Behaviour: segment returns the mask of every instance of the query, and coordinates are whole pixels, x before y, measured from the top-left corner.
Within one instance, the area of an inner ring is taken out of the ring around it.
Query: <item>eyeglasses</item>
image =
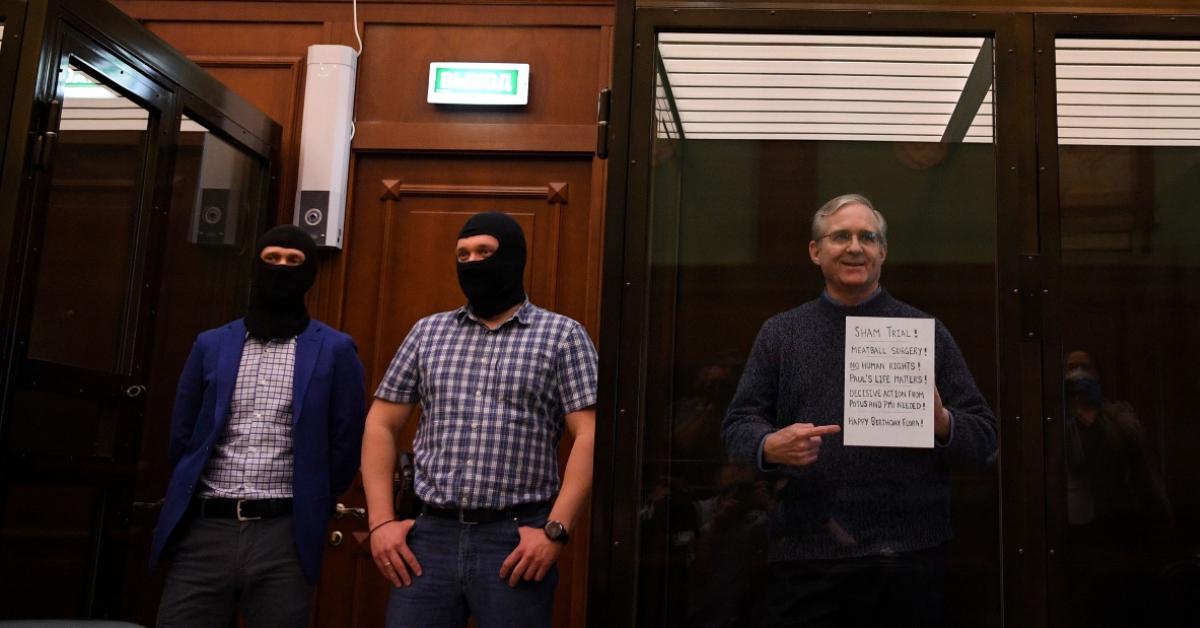
[[[866,230],[855,232],[847,230],[837,230],[818,237],[818,241],[827,237],[833,244],[841,246],[849,245],[856,236],[859,243],[865,247],[875,247],[880,245],[883,241],[883,236],[879,232]]]

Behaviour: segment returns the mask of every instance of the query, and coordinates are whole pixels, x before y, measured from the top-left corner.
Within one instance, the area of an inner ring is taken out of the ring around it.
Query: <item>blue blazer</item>
[[[347,489],[359,467],[365,408],[364,372],[351,337],[314,319],[296,341],[293,392],[293,449],[294,453],[293,506],[294,540],[305,576],[315,584],[319,576],[326,529],[336,498]],[[185,518],[201,475],[227,423],[246,334],[245,324],[241,319],[199,334],[180,377],[171,419],[169,462],[173,470],[152,543],[151,562],[156,563]]]

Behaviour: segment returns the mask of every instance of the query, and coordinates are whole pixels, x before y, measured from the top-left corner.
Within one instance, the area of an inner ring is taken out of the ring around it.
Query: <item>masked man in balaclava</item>
[[[465,626],[470,615],[481,628],[550,626],[558,559],[590,492],[598,359],[588,336],[580,323],[531,304],[522,285],[527,246],[520,225],[503,213],[481,213],[470,218],[460,232],[455,249],[458,279],[468,304],[418,321],[398,350],[374,396],[363,444],[363,478],[367,495],[371,550],[378,569],[393,585],[387,613],[387,626]],[[414,490],[421,504],[418,513],[394,513],[392,481],[398,438],[417,404],[422,410],[414,442],[415,463]],[[564,427],[575,438],[560,484],[558,450]]]
[[[352,338],[309,317],[303,297],[315,280],[317,262],[314,241],[296,226],[282,225],[269,230],[258,242],[247,316],[199,335],[181,374],[171,420],[169,460],[173,470],[153,542],[152,559],[165,558],[168,568],[157,624],[160,628],[228,626],[239,607],[249,627],[307,627],[313,587],[319,575],[326,527],[337,497],[346,490],[358,469],[364,413],[364,375]]]

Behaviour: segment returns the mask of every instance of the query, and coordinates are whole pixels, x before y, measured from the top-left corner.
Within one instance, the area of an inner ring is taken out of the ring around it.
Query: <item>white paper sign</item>
[[[846,317],[845,361],[844,444],[850,446],[904,447],[929,448],[934,447],[934,320],[913,318]]]

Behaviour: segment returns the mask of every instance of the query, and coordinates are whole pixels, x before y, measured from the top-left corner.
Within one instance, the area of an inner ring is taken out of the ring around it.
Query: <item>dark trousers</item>
[[[304,628],[308,626],[313,587],[303,575],[294,545],[291,515],[255,521],[240,522],[235,519],[190,519],[168,557],[169,564],[157,621],[158,628],[223,628],[230,625],[239,607],[249,628]]]
[[[819,628],[936,628],[943,625],[944,548],[934,549],[888,556],[876,556],[836,560],[817,560],[771,563],[764,627]]]

